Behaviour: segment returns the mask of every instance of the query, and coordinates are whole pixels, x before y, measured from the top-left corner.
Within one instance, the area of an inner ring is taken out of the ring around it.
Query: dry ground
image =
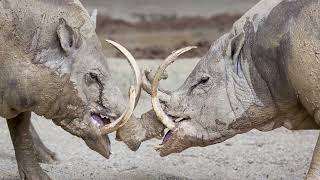
[[[41,165],[53,179],[114,179],[145,180],[218,179],[234,180],[275,179],[301,180],[305,175],[312,156],[312,152],[318,135],[318,131],[291,131],[280,129],[266,133],[259,132],[254,130],[248,133],[237,136],[223,143],[203,148],[192,148],[182,153],[162,158],[153,150],[153,145],[160,143],[155,140],[144,143],[137,152],[131,152],[123,143],[112,141],[112,150],[114,154],[108,161],[96,153],[88,149],[82,140],[72,136],[55,125],[50,121],[34,115],[34,123],[45,143],[58,154],[61,160],[57,165]],[[83,0],[84,4],[91,10],[97,7],[101,13],[98,30],[101,39],[111,38],[124,44],[138,57],[164,57],[173,49],[186,45],[200,45],[199,55],[206,51],[210,43],[230,28],[233,21],[250,7],[258,0],[125,0]],[[0,118],[0,179],[10,180],[18,179],[17,168],[6,122]],[[163,84],[168,88],[175,88],[183,81],[194,66],[198,60],[191,59],[178,61],[169,72],[171,78]],[[128,67],[124,60],[112,59],[110,65],[117,83],[125,94],[129,84],[126,78],[132,76]],[[149,99],[144,94],[135,113],[138,116],[150,108]],[[143,66],[155,66],[160,62],[148,59],[138,62]],[[109,50],[105,51],[110,55]]]
[[[161,159],[153,149],[153,145],[160,143],[155,140],[145,143],[142,146],[137,152],[131,152],[124,144],[112,140],[112,150],[114,154],[109,160],[103,159],[101,156],[87,148],[83,141],[67,133],[60,128],[55,126],[51,121],[35,116],[34,119],[35,124],[46,144],[59,155],[61,162],[56,165],[44,165],[42,166],[52,178],[57,180],[70,179],[103,179],[152,180],[173,180],[192,179],[196,180],[203,179],[249,180],[260,179],[273,179],[302,180],[307,171],[318,132],[314,131],[296,131],[296,132],[280,129],[266,133],[255,131],[250,132],[243,135],[239,135],[223,143],[203,148],[192,148],[180,154],[172,155]],[[17,169],[14,154],[6,124],[4,120],[0,120],[0,179],[10,180],[14,179],[18,179]],[[170,77],[168,82],[164,82],[164,86],[168,88],[175,88],[179,85],[194,66],[197,60],[180,60],[170,69],[169,73]],[[114,69],[114,76],[118,84],[125,93],[130,83],[125,79],[131,76],[129,68],[124,60],[112,60],[110,67],[119,67]],[[144,95],[141,100],[136,113],[138,115],[150,108],[149,99]],[[145,60],[139,62],[143,67],[150,66],[155,66],[160,62],[156,61]]]

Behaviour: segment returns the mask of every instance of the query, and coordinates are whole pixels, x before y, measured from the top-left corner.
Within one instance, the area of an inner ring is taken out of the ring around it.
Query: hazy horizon
[[[243,13],[259,1],[257,0],[200,0],[196,1],[192,0],[92,0],[88,1],[82,0],[82,2],[86,8],[90,11],[94,8],[98,9],[100,13],[111,16],[117,18],[132,20],[134,14],[141,14],[146,15],[153,14],[185,16],[202,16],[206,17],[222,13],[236,14]]]

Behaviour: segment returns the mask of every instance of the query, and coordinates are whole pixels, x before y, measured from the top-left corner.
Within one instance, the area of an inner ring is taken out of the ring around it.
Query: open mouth
[[[111,123],[112,121],[112,120],[109,116],[105,116],[97,113],[92,113],[90,114],[92,123],[99,129],[104,126]],[[109,154],[110,149],[109,149],[111,146],[111,142],[107,134],[106,135],[102,135],[102,138],[105,142],[106,147],[105,147]],[[109,157],[109,155],[106,156]]]
[[[111,123],[111,119],[107,116],[102,115],[97,113],[91,113],[91,121],[99,128],[103,126]]]
[[[172,136],[173,135],[171,130],[169,130],[165,135],[162,141],[161,145],[164,145],[167,141],[168,143],[168,141]]]
[[[173,131],[172,130],[168,130],[163,137],[161,144],[153,146],[155,147],[153,148],[157,151],[161,151],[162,149],[168,141],[172,138],[173,134]]]
[[[184,116],[180,117],[179,115],[179,117],[172,115],[168,115],[168,117],[170,117],[176,125],[177,127],[178,123],[181,123],[183,121],[188,120],[191,118],[188,116]],[[173,135],[173,131],[172,130],[168,130],[170,131],[167,131],[167,134],[166,132],[162,140],[162,143],[158,146],[156,147],[161,147],[167,142],[168,142]]]

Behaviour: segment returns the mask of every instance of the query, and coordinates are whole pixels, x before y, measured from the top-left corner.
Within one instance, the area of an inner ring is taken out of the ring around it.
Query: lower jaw
[[[107,146],[109,146],[111,150],[111,143],[111,142],[108,136],[109,135],[105,135],[105,139]]]
[[[224,136],[219,133],[217,133],[215,138],[211,139],[213,140],[208,139],[207,141],[203,141],[203,139],[198,139],[198,143],[197,141],[194,142],[194,146],[195,145],[203,147],[206,146],[220,143],[234,136],[235,135],[228,136]],[[161,144],[155,147],[156,150],[160,150],[160,152],[168,141],[169,141],[173,134],[171,130],[169,130],[164,136]],[[205,144],[198,144],[199,142],[203,142]]]

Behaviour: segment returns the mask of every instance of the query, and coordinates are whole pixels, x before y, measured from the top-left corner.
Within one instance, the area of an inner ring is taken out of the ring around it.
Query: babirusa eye
[[[206,75],[202,77],[201,76],[201,80],[200,78],[199,84],[204,84],[208,82],[210,78],[210,77]]]
[[[209,82],[210,78],[211,78],[210,75],[209,75],[205,73],[201,75],[200,79],[198,79],[198,81],[197,85],[203,85]]]
[[[97,79],[97,77],[98,77],[96,73],[94,73],[90,72],[89,74],[91,79]]]
[[[98,75],[96,73],[90,72],[86,74],[85,77],[85,81],[87,85],[91,85],[93,83],[97,83],[98,81]]]

